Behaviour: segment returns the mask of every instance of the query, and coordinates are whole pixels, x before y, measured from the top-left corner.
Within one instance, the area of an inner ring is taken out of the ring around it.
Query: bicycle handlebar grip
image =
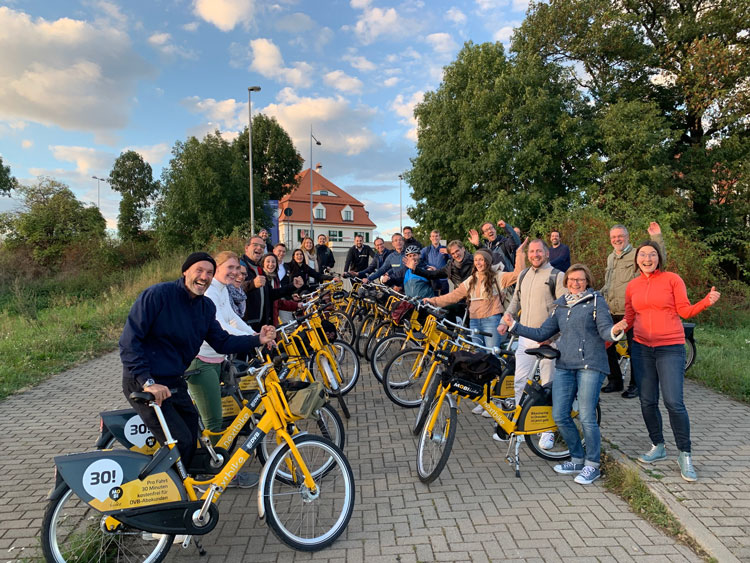
[[[492,337],[493,335],[494,334],[490,333],[478,330],[479,329],[472,329],[472,333],[478,335],[488,337]]]
[[[457,336],[457,333],[437,324],[436,326],[437,330],[449,336],[449,337],[454,338]]]

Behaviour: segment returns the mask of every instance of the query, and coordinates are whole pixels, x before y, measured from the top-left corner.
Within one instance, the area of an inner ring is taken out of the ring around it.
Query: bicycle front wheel
[[[360,360],[353,348],[346,343],[337,341],[330,345],[329,351],[331,352],[336,363],[336,370],[331,366],[328,355],[317,352],[310,363],[310,369],[316,380],[320,381],[335,395],[339,394],[344,395],[351,391],[357,382],[360,375]],[[324,373],[320,375],[319,364],[321,369]]]
[[[349,345],[353,345],[356,335],[356,331],[352,320],[348,315],[341,311],[333,311],[328,314],[328,320],[336,326],[338,338]]]
[[[345,531],[352,514],[355,498],[355,490],[353,473],[348,461],[342,451],[329,441],[316,436],[306,435],[294,441],[300,457],[308,468],[330,465],[329,471],[315,477],[315,489],[311,490],[305,485],[301,467],[287,444],[271,460],[267,477],[262,484],[263,503],[268,524],[280,540],[294,549],[305,551],[317,551],[330,545]],[[291,483],[277,477],[277,473],[288,473],[291,467],[295,479]]]
[[[440,377],[439,372],[435,372],[428,385],[426,392],[422,397],[412,431],[415,436],[419,435],[422,430],[432,406],[436,398],[437,391],[440,383]]]
[[[405,408],[415,408],[420,405],[422,396],[421,392],[429,369],[429,363],[424,355],[424,350],[420,348],[403,350],[393,358],[385,370],[383,380],[384,390],[389,399],[396,404]]]
[[[45,512],[42,525],[42,549],[46,561],[58,563],[74,561],[99,562],[136,562],[155,563],[163,560],[171,548],[175,535],[153,534],[132,528],[120,523],[118,527],[111,531],[105,527],[106,516],[91,507],[76,496],[66,484],[63,494],[49,503]]]
[[[439,409],[435,423],[431,431],[428,424],[425,424],[420,435],[417,457],[417,470],[419,478],[422,482],[427,484],[433,482],[440,474],[447,463],[455,437],[457,425],[457,408],[451,406],[449,401],[445,397],[444,400],[433,405],[428,420],[432,418],[435,409]]]

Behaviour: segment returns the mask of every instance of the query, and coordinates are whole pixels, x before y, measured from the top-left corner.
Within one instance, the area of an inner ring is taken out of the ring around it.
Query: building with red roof
[[[297,248],[310,229],[311,206],[310,197],[312,175],[313,240],[317,243],[317,236],[324,234],[329,238],[329,246],[333,249],[347,249],[353,245],[355,234],[362,234],[366,244],[372,242],[375,226],[363,204],[319,173],[319,165],[315,171],[307,168],[296,176],[297,187],[279,201],[279,214],[278,227],[280,240],[286,244],[289,249]]]

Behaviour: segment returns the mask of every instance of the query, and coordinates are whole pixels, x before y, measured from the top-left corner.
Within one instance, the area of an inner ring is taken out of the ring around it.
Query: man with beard
[[[477,248],[485,247],[493,254],[493,264],[496,264],[498,259],[502,262],[504,271],[508,272],[514,270],[515,253],[521,242],[513,227],[501,219],[496,225],[505,230],[506,236],[498,235],[494,225],[490,222],[485,223],[480,227],[485,241],[480,243],[480,237],[476,230],[472,229],[469,232],[469,241]]]
[[[370,259],[376,255],[368,245],[364,245],[363,235],[359,234],[354,237],[355,244],[349,249],[346,258],[344,268],[344,272],[365,270],[367,267]]]

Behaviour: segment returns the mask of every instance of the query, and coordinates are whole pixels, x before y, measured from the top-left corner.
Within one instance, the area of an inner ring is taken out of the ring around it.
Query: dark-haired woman
[[[278,258],[273,254],[267,254],[261,259],[261,263],[266,279],[266,283],[271,290],[277,290],[281,288],[282,284],[279,279],[278,274]],[[279,325],[279,311],[295,311],[300,307],[300,303],[292,299],[283,298],[273,299],[272,310],[272,321],[275,327]]]
[[[285,264],[288,279],[293,279],[296,277],[301,277],[303,281],[303,290],[309,289],[310,279],[317,283],[323,280],[328,280],[333,279],[333,276],[319,274],[313,268],[308,265],[303,249],[295,249],[292,255],[292,260]]]
[[[688,481],[697,481],[697,475],[692,462],[689,418],[683,399],[685,365],[684,330],[680,317],[686,319],[691,318],[718,301],[720,294],[713,286],[707,295],[692,306],[687,296],[685,283],[677,274],[663,271],[660,250],[651,242],[641,243],[635,253],[635,265],[640,274],[629,283],[626,289],[625,318],[619,324],[625,327],[633,325],[633,345],[631,351],[631,361],[640,381],[636,382],[640,390],[640,400],[642,413],[653,447],[638,458],[639,462],[648,464],[667,458],[663,432],[662,419],[658,404],[660,391],[667,409],[677,448],[679,452],[678,461],[682,478]]]

